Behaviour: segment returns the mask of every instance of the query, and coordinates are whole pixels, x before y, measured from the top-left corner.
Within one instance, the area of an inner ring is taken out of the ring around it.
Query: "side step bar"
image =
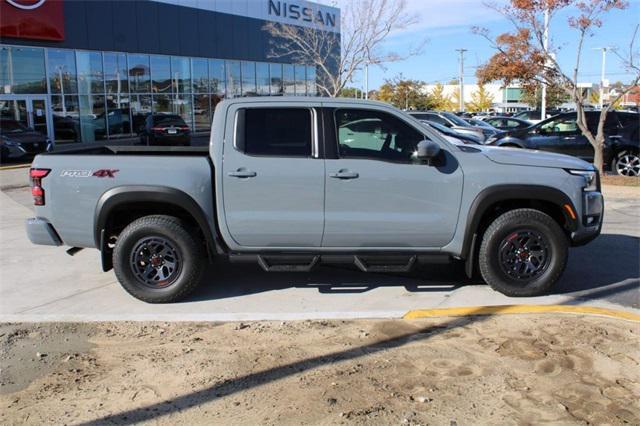
[[[355,255],[354,258],[354,263],[358,268],[364,272],[376,272],[380,273],[387,272],[408,272],[412,270],[417,260],[417,256],[412,256],[404,263],[383,263],[379,259],[377,263],[375,257],[368,258]],[[387,262],[392,259],[387,259],[386,262]],[[402,258],[397,259],[402,261]]]
[[[274,256],[268,256],[258,255],[257,257],[259,265],[267,272],[309,272],[319,263],[320,257],[317,255],[310,258],[307,256],[302,256],[298,259],[296,259],[291,256],[282,257]],[[299,259],[301,263],[296,262]]]
[[[259,254],[231,253],[228,258],[231,263],[256,263],[266,272],[309,272],[320,264],[342,265],[352,264],[362,271],[372,273],[401,273],[410,272],[417,264],[434,263],[449,263],[451,256],[442,254],[389,254],[385,255],[377,254],[322,254],[314,253],[304,254],[286,253],[276,254]]]

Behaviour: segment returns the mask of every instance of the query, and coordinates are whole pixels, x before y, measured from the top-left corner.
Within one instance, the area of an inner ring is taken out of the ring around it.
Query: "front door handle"
[[[353,172],[343,169],[344,170],[341,170],[336,173],[331,173],[329,176],[332,178],[342,179],[344,180],[351,179],[355,179],[359,177],[359,173]]]
[[[251,178],[257,176],[257,173],[255,172],[244,169],[239,169],[231,173],[230,171],[227,175],[231,177],[244,178]]]

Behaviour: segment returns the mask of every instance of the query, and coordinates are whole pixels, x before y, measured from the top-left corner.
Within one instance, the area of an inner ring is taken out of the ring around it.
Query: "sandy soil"
[[[640,328],[637,323],[594,317],[555,314],[433,319],[409,321],[397,320],[211,323],[0,324],[0,424],[154,423],[165,424],[430,424],[443,425],[486,424],[640,424]]]

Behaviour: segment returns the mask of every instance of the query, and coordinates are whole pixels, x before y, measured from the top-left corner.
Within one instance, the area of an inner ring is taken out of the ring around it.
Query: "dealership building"
[[[280,41],[271,36],[264,26],[270,22],[296,25],[340,37],[340,9],[300,0],[150,0],[124,1],[92,0],[0,0],[0,111],[3,118],[15,119],[46,134],[56,143],[85,142],[134,137],[148,113],[175,113],[181,115],[194,132],[209,132],[214,106],[223,98],[242,96],[318,95],[316,66],[293,61],[276,54]]]

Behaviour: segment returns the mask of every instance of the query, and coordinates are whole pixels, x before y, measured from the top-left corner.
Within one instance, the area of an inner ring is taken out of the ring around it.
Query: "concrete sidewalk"
[[[640,233],[637,188],[626,188],[621,192],[614,188],[607,196],[606,224],[603,235],[589,245],[571,250],[569,264],[553,295],[534,298],[509,298],[493,291],[486,285],[466,280],[459,266],[453,265],[437,265],[406,275],[366,274],[351,269],[323,268],[311,273],[266,273],[254,265],[229,265],[222,262],[211,267],[200,289],[186,302],[167,305],[149,305],[132,298],[117,284],[113,272],[101,273],[98,250],[83,250],[71,258],[62,248],[32,245],[27,239],[23,227],[24,220],[32,214],[28,189],[17,189],[0,192],[0,256],[2,263],[0,274],[0,321],[96,321],[119,320],[213,321],[228,320],[350,318],[383,318],[400,317],[410,310],[459,306],[524,304],[583,304],[615,309],[623,308],[637,312],[640,307],[639,292]]]

